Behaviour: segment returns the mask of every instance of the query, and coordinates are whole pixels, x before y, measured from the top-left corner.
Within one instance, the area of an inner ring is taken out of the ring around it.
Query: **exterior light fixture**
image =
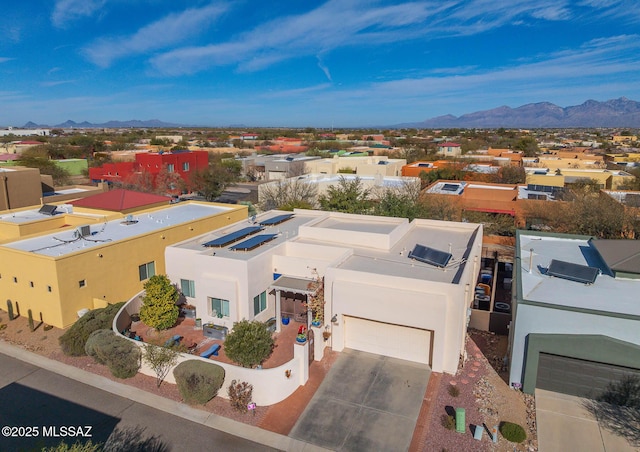
[[[337,314],[334,314],[332,318],[331,317],[331,322],[335,324],[337,324],[338,320],[337,319]]]

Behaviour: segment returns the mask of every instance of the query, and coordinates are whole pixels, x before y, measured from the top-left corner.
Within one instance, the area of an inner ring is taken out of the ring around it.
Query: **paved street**
[[[116,446],[112,450],[130,450],[179,451],[204,450],[244,451],[276,450],[265,446],[165,412],[104,391],[10,357],[0,353],[0,426],[27,427],[38,427],[38,434],[28,438],[16,438],[0,436],[0,451],[19,450],[58,444],[64,438],[69,445],[81,437],[54,437],[54,432],[60,434],[62,426],[91,426],[91,438],[94,443],[104,443],[108,441]],[[43,428],[47,428],[48,436],[44,436]]]

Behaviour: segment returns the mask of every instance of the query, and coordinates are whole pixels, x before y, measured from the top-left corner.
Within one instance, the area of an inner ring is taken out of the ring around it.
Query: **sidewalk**
[[[50,359],[4,342],[0,340],[0,353],[77,381],[165,412],[224,432],[284,451],[324,451],[325,449],[288,437],[284,435],[242,423],[146,392],[135,388]]]

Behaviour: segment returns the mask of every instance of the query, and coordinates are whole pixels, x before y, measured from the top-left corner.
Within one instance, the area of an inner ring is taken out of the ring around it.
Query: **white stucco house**
[[[510,330],[510,381],[512,386],[522,387],[525,392],[532,393],[538,388],[572,395],[594,397],[611,382],[619,380],[624,375],[640,375],[640,240],[597,240],[589,237],[524,231],[517,232],[512,309],[514,317]]]
[[[167,276],[179,286],[202,320],[232,329],[234,322],[244,319],[265,321],[275,317],[279,330],[283,314],[309,324],[310,331],[331,333],[329,341],[316,340],[311,355],[319,361],[326,346],[338,351],[351,348],[426,364],[437,372],[456,372],[460,356],[463,352],[467,325],[480,263],[483,226],[476,224],[368,216],[306,210],[292,212],[271,211],[257,217],[166,248]],[[310,284],[316,275],[324,278],[324,320],[320,326],[312,327],[303,303],[310,291]]]

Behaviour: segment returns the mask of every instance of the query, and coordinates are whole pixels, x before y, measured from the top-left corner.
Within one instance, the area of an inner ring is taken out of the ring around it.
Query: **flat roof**
[[[471,240],[475,229],[470,227],[462,228],[452,228],[450,222],[437,222],[433,221],[429,224],[425,224],[415,219],[410,230],[389,250],[378,250],[353,247],[354,254],[341,264],[338,268],[363,272],[446,283],[455,283],[459,270],[463,269],[465,264],[464,257],[472,245]],[[416,244],[425,245],[444,252],[451,253],[452,257],[447,267],[441,268],[409,258],[408,253],[415,248]]]
[[[85,237],[78,237],[77,228],[66,230],[4,244],[4,247],[53,257],[62,256],[100,246],[108,243],[126,239],[139,235],[161,230],[165,228],[200,219],[230,210],[231,208],[198,204],[185,203],[132,216],[135,222],[125,222],[123,218],[102,223],[91,225],[91,234]]]
[[[381,221],[376,219],[376,217],[369,217],[361,219],[355,218],[338,218],[329,216],[312,225],[312,227],[368,233],[387,234],[391,233],[399,224],[403,223],[403,219],[397,219],[397,221]],[[384,220],[393,220],[392,218]]]
[[[605,273],[607,270],[596,249],[592,246],[587,238],[572,238],[550,235],[536,235],[518,232],[519,247],[516,251],[520,257],[522,297],[527,300],[540,302],[560,306],[634,315],[640,315],[640,303],[638,303],[638,291],[640,291],[640,280],[615,278]],[[594,283],[589,285],[547,275],[546,271],[552,259],[599,268],[604,272],[597,276]],[[531,272],[529,267],[530,259],[532,263]]]
[[[204,244],[236,232],[250,226],[256,226],[262,221],[273,217],[279,214],[283,214],[291,212],[269,211],[256,217],[255,222],[250,219],[230,226],[215,230],[191,239],[172,245],[174,247],[196,251],[202,254],[214,255],[220,257],[243,260],[247,260],[258,255],[266,250],[279,245],[296,236],[297,236],[299,227],[317,219],[319,215],[308,213],[300,213],[296,212],[292,218],[279,224],[264,227],[260,234],[278,234],[275,238],[251,250],[232,250],[231,246],[236,243],[240,243],[243,239],[239,239],[234,242],[219,248],[206,248]]]

